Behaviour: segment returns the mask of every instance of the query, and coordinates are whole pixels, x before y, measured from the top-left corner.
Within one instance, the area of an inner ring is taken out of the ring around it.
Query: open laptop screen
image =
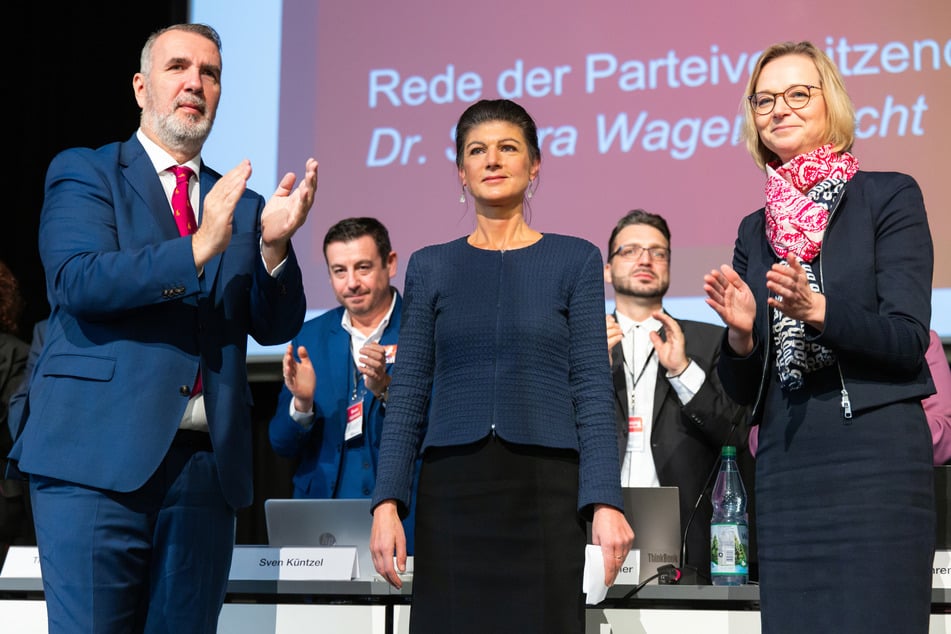
[[[634,530],[635,536],[633,548],[640,550],[640,560],[639,581],[643,581],[656,574],[659,567],[669,564],[679,567],[681,546],[679,492],[677,487],[623,487],[622,491],[625,515]]]
[[[269,547],[309,547],[356,546],[358,555],[360,578],[372,578],[374,571],[369,545],[372,522],[369,499],[289,499],[273,498],[265,501],[265,516]]]

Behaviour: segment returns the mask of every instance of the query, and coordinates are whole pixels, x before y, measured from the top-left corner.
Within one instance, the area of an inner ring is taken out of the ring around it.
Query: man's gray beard
[[[202,119],[193,123],[184,123],[172,113],[163,115],[153,112],[148,115],[151,119],[151,128],[155,130],[161,141],[167,146],[185,154],[196,155],[200,152],[203,145],[210,133],[213,121],[206,119]]]

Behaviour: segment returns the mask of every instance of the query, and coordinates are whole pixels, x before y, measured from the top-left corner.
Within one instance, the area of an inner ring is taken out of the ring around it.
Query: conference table
[[[399,591],[378,578],[346,580],[271,579],[239,578],[232,576],[217,631],[223,634],[311,634],[315,631],[369,634],[403,634],[407,633],[412,594],[412,581],[407,581]],[[609,589],[604,600],[586,610],[586,634],[619,634],[623,633],[662,634],[679,631],[739,634],[760,634],[758,585],[753,584],[731,587],[700,585],[665,585],[647,584],[632,594],[635,586],[617,585]],[[951,634],[951,466],[934,469],[938,520],[931,609],[931,633]],[[4,631],[20,634],[47,634],[45,605],[38,564],[33,563],[37,575],[12,576],[6,566],[0,576],[0,622]]]
[[[413,583],[407,582],[400,591],[377,579],[347,581],[269,580],[230,580],[218,630],[221,634],[313,634],[317,625],[325,632],[400,634],[407,633]],[[613,586],[600,604],[588,607],[586,631],[590,634],[619,634],[623,632],[666,633],[694,626],[710,633],[759,634],[759,586],[750,584],[733,587],[694,585],[645,585],[634,596],[628,596],[633,586]],[[5,630],[22,634],[47,634],[41,579],[0,577],[0,618]],[[931,632],[951,633],[951,588],[933,588]]]

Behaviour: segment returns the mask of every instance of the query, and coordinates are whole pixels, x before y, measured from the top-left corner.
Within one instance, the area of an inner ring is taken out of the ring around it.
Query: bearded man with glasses
[[[663,217],[637,208],[621,218],[612,231],[603,277],[614,288],[616,312],[607,316],[607,334],[615,391],[615,406],[623,486],[678,486],[680,499],[682,547],[680,564],[684,583],[710,584],[710,522],[712,511],[709,489],[722,445],[728,444],[746,448],[748,410],[732,401],[723,390],[715,370],[724,329],[716,325],[672,318],[663,308],[663,298],[669,288],[671,252],[669,227]]]

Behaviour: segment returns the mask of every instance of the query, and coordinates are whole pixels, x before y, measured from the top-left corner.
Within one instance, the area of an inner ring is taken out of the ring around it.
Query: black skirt
[[[493,434],[478,443],[459,447],[431,448],[424,455],[418,489],[412,607],[410,613],[410,633],[421,634],[440,632],[467,633],[582,633],[584,629],[584,606],[582,588],[586,526],[577,510],[579,461],[575,451],[508,444]]]

